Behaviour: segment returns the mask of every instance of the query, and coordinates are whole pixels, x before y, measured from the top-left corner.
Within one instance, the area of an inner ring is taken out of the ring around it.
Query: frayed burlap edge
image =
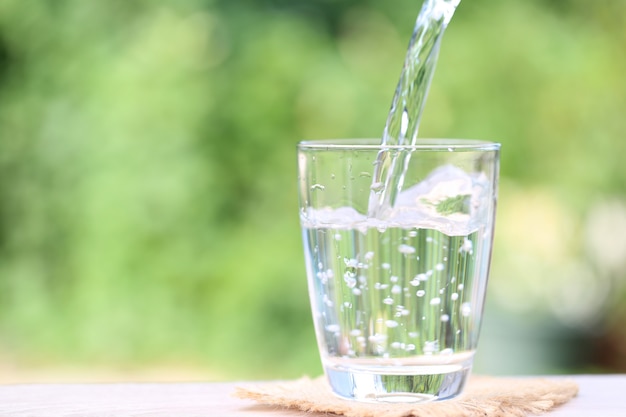
[[[505,378],[473,376],[468,383],[463,395],[452,400],[420,404],[400,404],[364,403],[340,399],[332,393],[325,379],[321,377],[315,379],[305,378],[292,381],[264,383],[246,387],[237,387],[234,396],[244,399],[251,399],[263,404],[311,412],[332,413],[348,417],[524,417],[530,414],[541,414],[565,403],[577,395],[579,387],[572,380],[535,378]]]

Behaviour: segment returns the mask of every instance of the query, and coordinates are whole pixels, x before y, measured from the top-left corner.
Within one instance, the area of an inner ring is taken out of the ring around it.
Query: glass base
[[[471,365],[464,367],[456,367],[448,372],[429,373],[428,368],[440,368],[438,367],[426,367],[418,373],[407,374],[406,370],[402,373],[384,373],[342,369],[333,367],[326,367],[325,371],[332,389],[336,395],[346,399],[368,402],[407,403],[418,403],[450,399],[461,394],[471,370]]]

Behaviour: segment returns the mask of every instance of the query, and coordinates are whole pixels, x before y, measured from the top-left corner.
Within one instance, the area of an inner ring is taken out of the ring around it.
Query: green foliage
[[[75,0],[30,2],[11,0],[0,5],[0,352],[22,361],[56,361],[92,363],[148,363],[165,360],[194,362],[233,376],[293,376],[319,373],[299,238],[295,178],[295,143],[302,138],[380,136],[417,10],[415,2],[283,1],[84,2]],[[422,136],[463,136],[503,141],[502,176],[520,184],[550,183],[577,213],[585,213],[597,194],[624,196],[626,181],[623,113],[626,108],[624,2],[539,1],[514,3],[479,0],[462,4],[445,37],[440,60],[424,117]]]
[[[436,204],[436,211],[443,215],[450,215],[456,213],[469,214],[470,210],[470,199],[471,195],[459,195],[452,197],[447,198],[441,201]]]

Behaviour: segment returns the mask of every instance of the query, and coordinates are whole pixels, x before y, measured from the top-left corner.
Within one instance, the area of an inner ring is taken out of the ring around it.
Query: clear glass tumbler
[[[300,215],[312,312],[324,371],[334,392],[344,398],[375,402],[418,402],[448,399],[460,394],[470,372],[478,338],[489,272],[496,204],[500,145],[491,141],[438,140],[421,140],[413,146],[386,146],[371,140],[308,141],[298,144]]]

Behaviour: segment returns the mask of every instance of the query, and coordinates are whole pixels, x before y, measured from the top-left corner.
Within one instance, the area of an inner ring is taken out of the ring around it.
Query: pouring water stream
[[[416,22],[406,55],[404,64],[383,133],[382,145],[412,145],[416,143],[420,120],[433,75],[443,34],[461,0],[425,0]],[[379,154],[375,164],[368,210],[368,216],[378,218],[391,208],[397,194],[403,187],[404,172],[409,161],[410,153],[403,152],[400,159],[397,154],[383,149]]]

